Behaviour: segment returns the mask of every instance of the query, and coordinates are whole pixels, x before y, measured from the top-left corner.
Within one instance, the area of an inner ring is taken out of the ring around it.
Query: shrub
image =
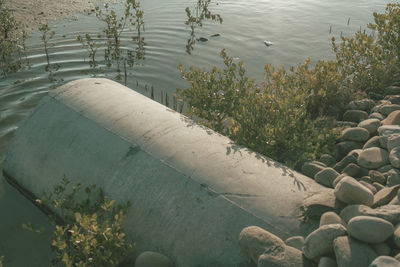
[[[67,267],[74,266],[78,267],[101,266],[105,267],[117,266],[134,246],[126,242],[126,237],[122,227],[125,212],[130,203],[114,206],[115,201],[105,197],[101,189],[96,190],[96,186],[92,185],[85,188],[85,194],[81,192],[82,187],[79,183],[71,188],[70,183],[65,177],[61,184],[55,187],[52,193],[46,194],[38,202],[56,211],[59,216],[55,215],[50,217],[53,222],[57,224],[55,230],[52,235],[52,247],[55,251],[55,258],[52,264],[60,264]],[[87,196],[82,198],[83,195]]]
[[[260,85],[246,76],[243,62],[236,63],[222,50],[221,55],[225,66],[223,70],[213,67],[209,72],[192,66],[187,72],[180,65],[179,68],[183,78],[189,82],[190,87],[184,90],[178,89],[178,95],[188,100],[188,115],[199,117],[202,123],[231,138],[236,142],[275,159],[292,167],[298,162],[306,158],[314,158],[319,154],[326,151],[334,142],[335,132],[331,131],[328,120],[317,120],[311,119],[307,111],[307,103],[310,91],[309,82],[313,78],[303,75],[308,73],[308,61],[303,65],[298,65],[296,70],[292,68],[290,74],[283,68],[275,69],[269,65],[265,66],[266,80]]]

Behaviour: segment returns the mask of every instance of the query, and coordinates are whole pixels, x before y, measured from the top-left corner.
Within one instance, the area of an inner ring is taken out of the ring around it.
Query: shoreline
[[[77,13],[94,11],[95,4],[99,2],[98,0],[59,0],[55,1],[49,0],[4,0],[4,6],[10,10],[17,21],[19,21],[25,25],[25,31],[29,34],[36,30],[40,24],[46,24],[57,19],[73,17]]]

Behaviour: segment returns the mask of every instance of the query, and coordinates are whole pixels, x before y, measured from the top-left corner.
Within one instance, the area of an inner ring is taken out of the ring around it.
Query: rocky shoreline
[[[332,153],[322,155],[318,161],[310,161],[303,164],[301,172],[324,186],[332,189],[336,199],[336,209],[321,214],[319,227],[306,237],[296,236],[283,240],[269,232],[256,226],[251,226],[243,229],[239,237],[239,244],[241,251],[251,259],[258,267],[267,266],[313,266],[326,267],[334,266],[345,267],[382,266],[389,267],[400,266],[400,119],[400,83],[396,83],[385,89],[384,94],[380,100],[364,99],[351,102],[343,116],[343,121],[338,124],[349,126],[343,130]]]

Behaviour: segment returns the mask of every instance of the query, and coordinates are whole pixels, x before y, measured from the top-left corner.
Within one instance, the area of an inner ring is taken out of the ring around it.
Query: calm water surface
[[[389,0],[339,0],[335,1],[325,0],[234,0],[218,0],[209,8],[215,13],[219,13],[224,19],[223,24],[205,22],[202,28],[196,28],[196,36],[209,38],[209,42],[197,43],[191,56],[185,52],[185,46],[191,30],[184,23],[186,19],[185,7],[195,7],[196,0],[146,0],[141,3],[145,13],[145,31],[143,35],[146,43],[146,57],[140,64],[128,69],[129,76],[127,83],[129,87],[149,96],[150,86],[155,87],[155,100],[160,100],[161,91],[172,95],[177,87],[183,88],[187,85],[181,78],[176,67],[179,62],[185,66],[194,65],[208,68],[214,65],[222,65],[218,54],[222,48],[226,48],[229,55],[246,63],[248,75],[259,80],[263,79],[263,65],[269,63],[276,66],[282,64],[287,66],[302,62],[309,56],[313,62],[319,59],[333,59],[330,42],[331,36],[349,35],[372,21],[372,11],[382,12]],[[6,78],[0,78],[0,161],[4,157],[6,146],[18,124],[48,91],[52,84],[48,79],[48,75],[44,70],[46,63],[44,52],[38,33],[33,33],[28,42],[31,68],[23,70]],[[76,34],[97,33],[104,25],[98,22],[94,15],[82,14],[73,19],[57,21],[50,25],[57,34],[51,42],[55,45],[50,48],[50,59],[52,63],[59,63],[61,67],[56,76],[64,80],[61,84],[79,78],[91,76],[86,50],[75,40]],[[97,75],[112,78],[116,76],[115,70],[109,69],[106,73]],[[274,44],[270,48],[263,44],[266,39]],[[123,37],[126,41],[133,32],[128,31]],[[115,8],[121,11],[123,4],[116,4]],[[135,43],[126,42],[126,46],[135,46]],[[209,37],[217,32],[219,37]],[[101,62],[102,52],[98,54]],[[331,35],[328,31],[332,27]]]

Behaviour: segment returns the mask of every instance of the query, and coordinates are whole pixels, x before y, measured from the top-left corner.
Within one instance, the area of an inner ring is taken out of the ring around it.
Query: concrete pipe
[[[126,233],[137,245],[136,251],[151,250],[161,252],[172,258],[177,267],[204,266],[249,266],[249,260],[242,255],[238,246],[238,235],[243,228],[250,225],[257,225],[283,238],[299,234],[305,235],[313,229],[314,225],[304,222],[304,212],[315,199],[324,198],[331,194],[330,190],[270,159],[233,143],[230,139],[196,123],[184,116],[128,88],[110,80],[94,78],[73,81],[49,93],[21,124],[9,146],[3,169],[5,176],[24,191],[37,196],[52,189],[65,176],[73,182],[79,182],[85,185],[95,184],[103,188],[106,195],[117,201],[125,202],[129,200],[132,204],[128,211],[125,226]]]

